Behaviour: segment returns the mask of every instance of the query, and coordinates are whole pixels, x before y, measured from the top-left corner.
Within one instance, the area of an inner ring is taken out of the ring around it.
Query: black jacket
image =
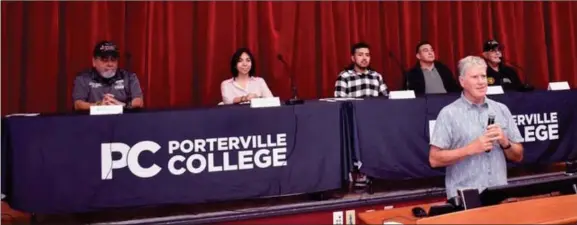
[[[403,90],[413,90],[417,94],[425,94],[425,82],[424,75],[419,63],[417,62],[415,66],[409,70],[405,76],[403,84]],[[435,60],[434,65],[438,72],[443,82],[444,87],[448,93],[455,92],[459,92],[463,89],[457,84],[452,72],[448,67],[441,63]]]
[[[489,86],[496,85],[501,85],[504,90],[520,90],[523,85],[518,76],[516,71],[512,68],[504,65],[501,63],[499,66],[499,72],[496,71],[489,66],[487,68],[487,80]]]

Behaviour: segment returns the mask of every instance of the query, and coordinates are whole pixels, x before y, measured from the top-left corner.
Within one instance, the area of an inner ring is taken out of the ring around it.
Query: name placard
[[[491,95],[504,94],[504,91],[502,87],[503,86],[497,85],[493,86],[488,86],[487,93],[487,95]]]
[[[123,112],[123,106],[119,105],[100,105],[98,106],[91,106],[90,109],[90,115],[105,115],[122,114]]]
[[[255,98],[251,99],[250,104],[251,108],[255,108],[272,107],[277,107],[281,105],[280,100],[278,97],[271,97],[269,98]]]
[[[569,90],[570,88],[570,87],[567,81],[564,81],[560,82],[550,82],[548,86],[548,90],[550,91],[565,90]]]
[[[389,99],[413,99],[415,98],[415,94],[413,90],[405,90],[401,91],[391,91],[389,94]]]

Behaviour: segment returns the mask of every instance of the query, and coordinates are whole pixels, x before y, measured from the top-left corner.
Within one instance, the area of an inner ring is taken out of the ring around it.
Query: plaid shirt
[[[380,96],[388,96],[387,91],[387,87],[382,78],[381,74],[377,73],[376,71],[368,70],[364,73],[359,73],[353,70],[343,70],[339,75],[335,84],[335,89],[334,96],[340,98],[346,97],[353,98],[375,97]]]

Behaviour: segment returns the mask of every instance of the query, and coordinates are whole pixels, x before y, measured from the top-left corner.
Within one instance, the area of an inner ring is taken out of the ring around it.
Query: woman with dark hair
[[[236,104],[248,102],[253,98],[270,97],[274,97],[263,78],[255,77],[255,62],[252,54],[248,48],[239,48],[233,55],[230,62],[232,78],[226,80],[221,83],[221,92],[224,104]]]

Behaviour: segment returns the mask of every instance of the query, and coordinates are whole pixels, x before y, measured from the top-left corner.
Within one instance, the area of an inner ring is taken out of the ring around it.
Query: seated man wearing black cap
[[[121,105],[127,108],[139,108],[143,107],[143,102],[142,91],[136,74],[118,68],[119,49],[113,43],[106,41],[102,41],[97,44],[93,52],[93,67],[86,71],[79,73],[75,79],[73,91],[74,110],[89,110],[91,105]]]
[[[494,85],[501,85],[504,90],[520,90],[523,86],[518,76],[516,71],[511,67],[506,66],[502,61],[502,47],[496,40],[490,40],[485,42],[483,48],[483,56],[488,65],[487,70],[487,80],[489,86]]]

